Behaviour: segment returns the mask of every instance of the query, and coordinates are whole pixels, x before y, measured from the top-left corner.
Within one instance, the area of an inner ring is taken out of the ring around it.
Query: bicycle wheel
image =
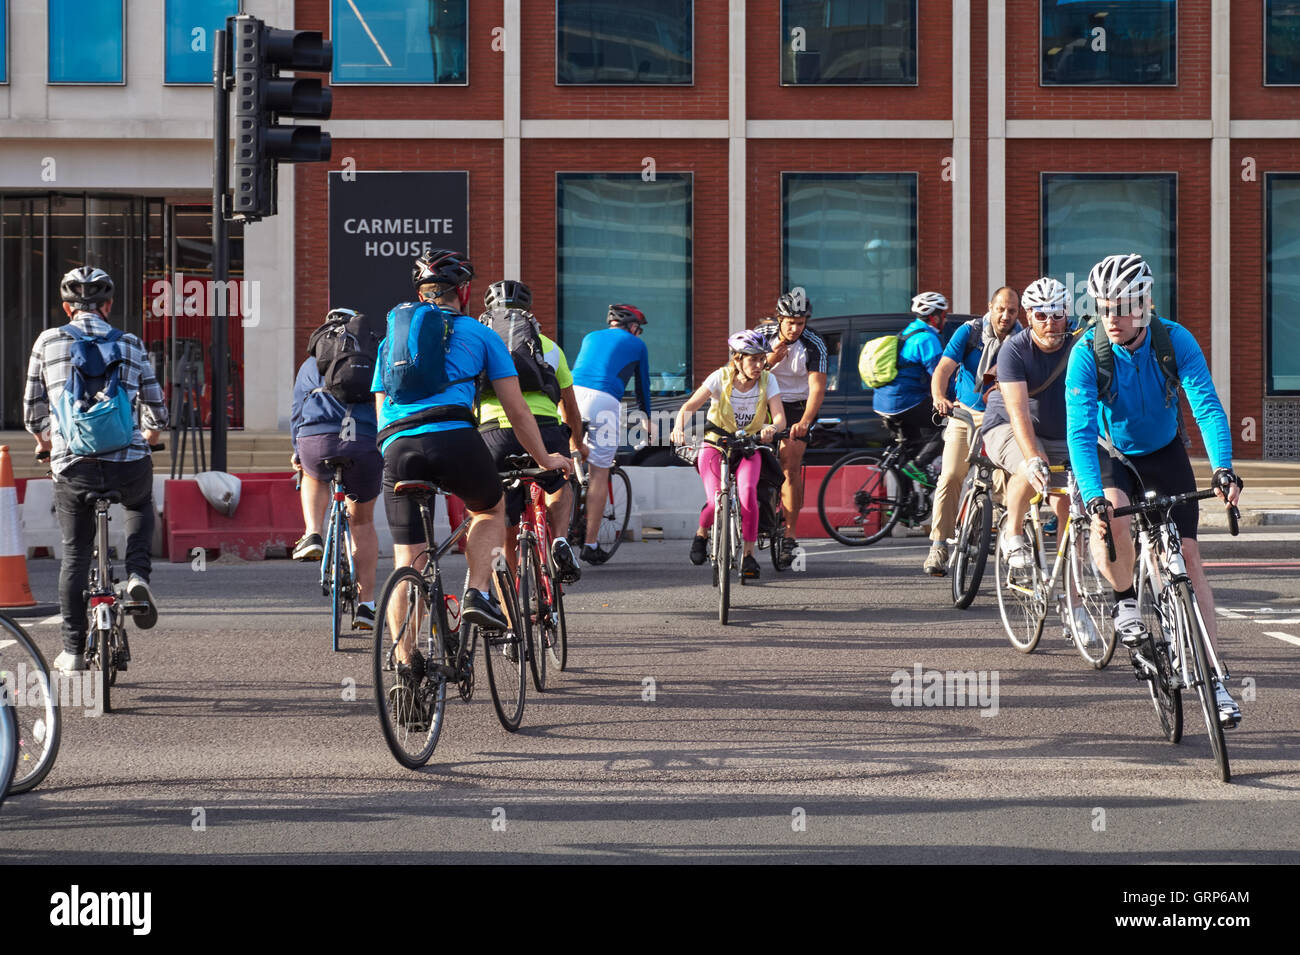
[[[16,769],[18,750],[18,736],[13,707],[3,703],[0,707],[0,804],[2,804],[8,792]],[[8,692],[7,686],[2,689]]]
[[[715,510],[715,548],[714,553],[716,574],[719,590],[718,618],[721,625],[726,625],[728,621],[731,578],[731,560],[732,556],[730,496],[724,489],[720,496],[720,501]]]
[[[547,673],[547,657],[543,645],[543,616],[545,612],[545,600],[540,576],[539,557],[535,538],[525,539],[521,537],[518,544],[519,559],[517,579],[517,598],[521,613],[520,624],[523,630],[524,642],[534,686],[538,692],[545,692]]]
[[[1156,592],[1155,583],[1149,578],[1143,577],[1139,593],[1139,603],[1145,627],[1152,636],[1153,662],[1157,672],[1154,676],[1146,674],[1149,693],[1165,738],[1176,745],[1182,738],[1183,716],[1180,683],[1180,675],[1173,670],[1170,650],[1171,642],[1176,641],[1178,636],[1174,614]]]
[[[951,581],[953,604],[956,609],[965,609],[969,607],[978,591],[985,568],[988,554],[988,541],[992,527],[992,501],[988,494],[981,490],[975,490],[964,500],[952,562]]]
[[[630,519],[631,501],[631,491],[630,478],[617,464],[609,473],[608,493],[597,536],[597,544],[606,554],[610,558],[621,544]]]
[[[343,615],[345,608],[345,568],[341,522],[336,518],[331,523],[329,534],[330,542],[329,549],[331,556],[330,565],[331,619],[332,648],[336,653],[339,649]]]
[[[567,625],[564,608],[562,585],[558,581],[552,580],[552,591],[554,603],[550,615],[552,623],[552,637],[547,649],[552,664],[562,672],[567,668]]]
[[[447,689],[445,672],[439,668],[448,664],[444,638],[434,613],[434,598],[424,577],[412,566],[396,568],[386,582],[377,604],[373,651],[373,675],[377,712],[386,743],[398,762],[409,769],[416,769],[427,762],[436,747],[443,724]],[[424,660],[424,673],[399,672],[396,651],[399,643],[408,644],[412,653],[418,650]]]
[[[574,477],[570,477],[569,482],[572,505],[572,510],[566,536],[572,548],[577,549],[584,545],[586,538],[585,486]]]
[[[528,678],[527,645],[521,631],[519,611],[508,571],[499,568],[493,575],[502,608],[511,624],[505,631],[480,629],[482,640],[482,656],[486,666],[493,705],[502,726],[509,732],[517,731],[521,722],[526,700],[526,687]]]
[[[995,570],[999,609],[1004,629],[1013,647],[1023,653],[1030,653],[1036,648],[1041,637],[1046,613],[1046,602],[1042,594],[1044,585],[1036,559],[1024,570],[1011,571],[1001,547],[997,547]],[[1032,552],[1037,554],[1037,546],[1031,523],[1026,522],[1024,533]]]
[[[1090,547],[1091,529],[1087,523],[1072,520],[1069,524],[1067,544],[1071,549],[1066,558],[1064,587],[1068,617],[1067,623],[1081,656],[1096,669],[1104,669],[1113,657],[1117,641],[1110,612],[1112,589],[1095,564]],[[1074,609],[1082,606],[1090,620],[1099,640],[1099,645],[1089,647],[1076,628]]]
[[[831,537],[840,543],[849,546],[869,545],[886,537],[901,517],[905,506],[910,482],[891,467],[880,467],[888,455],[873,451],[851,452],[835,462],[825,476],[818,493],[818,513],[823,526]]]
[[[1184,646],[1189,645],[1192,653],[1193,675],[1207,730],[1220,779],[1226,783],[1231,781],[1231,772],[1222,725],[1218,717],[1218,709],[1213,686],[1214,671],[1210,665],[1204,642],[1205,636],[1195,614],[1194,595],[1187,581],[1180,581],[1173,584],[1179,621],[1187,637]]]
[[[57,700],[57,689],[53,689],[50,672],[43,656],[24,629],[13,620],[0,615],[0,684],[4,684],[10,696],[9,701],[16,725],[18,751],[15,771],[7,789],[12,795],[27,792],[39,784],[50,771],[57,755],[61,739],[61,718]]]

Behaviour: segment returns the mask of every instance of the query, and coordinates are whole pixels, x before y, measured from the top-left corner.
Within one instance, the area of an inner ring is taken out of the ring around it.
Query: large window
[[[789,85],[819,84],[832,85],[916,85],[917,0],[782,0],[782,83]]]
[[[620,0],[557,0],[557,84],[617,84],[690,85],[693,80],[693,5],[691,0],[639,0],[631,4]]]
[[[1265,0],[1265,83],[1269,85],[1300,85],[1300,0]]]
[[[467,85],[467,0],[331,0],[333,55],[332,83]]]
[[[164,82],[170,84],[208,84],[212,83],[214,35],[217,31],[225,28],[225,18],[239,14],[239,0],[165,0],[165,23]]]
[[[1041,81],[1043,85],[1177,85],[1177,3],[1173,0],[1041,0]]]
[[[125,84],[124,0],[97,0],[91,4],[84,0],[48,0],[48,83],[56,84]]]
[[[644,337],[650,353],[652,392],[681,393],[691,388],[692,210],[692,174],[660,172],[652,182],[644,182],[640,173],[614,174],[563,173],[557,175],[557,243],[559,343],[573,362],[584,334],[606,327],[606,314],[610,303],[630,303],[644,311],[648,321]]]
[[[895,312],[906,312],[917,287],[917,175],[912,173],[782,173],[783,222],[783,288],[804,287],[815,316]]]
[[[1061,280],[1071,292],[1071,314],[1095,314],[1095,307],[1086,292],[1087,277],[1092,267],[1108,255],[1137,252],[1149,263],[1154,275],[1154,302],[1157,314],[1172,320],[1177,320],[1176,219],[1176,174],[1100,174],[1044,173],[1041,178],[1043,274]]]
[[[1268,394],[1300,394],[1300,173],[1266,175],[1266,301]]]

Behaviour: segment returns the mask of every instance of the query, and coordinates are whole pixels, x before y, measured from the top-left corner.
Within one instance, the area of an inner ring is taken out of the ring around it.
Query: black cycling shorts
[[[506,470],[505,460],[509,455],[526,454],[513,428],[499,428],[481,433],[498,472]],[[569,450],[569,428],[557,422],[545,423],[538,418],[538,427],[546,450],[551,453],[566,455]],[[522,513],[524,501],[524,487],[516,487],[505,490],[507,526],[517,525]],[[545,492],[552,493],[561,489],[567,480],[563,474],[557,472],[551,476],[538,482]]]
[[[782,401],[786,422],[787,429],[802,420],[807,404],[806,398],[795,401]],[[802,437],[785,439],[801,441],[806,444],[810,441],[806,434]]]
[[[1174,495],[1197,490],[1195,475],[1180,435],[1162,449],[1146,455],[1125,455],[1133,470],[1104,450],[1099,452],[1103,488],[1115,488],[1125,493],[1131,502],[1138,501],[1145,490],[1153,490],[1162,495]],[[1180,536],[1185,539],[1196,539],[1199,521],[1199,501],[1187,501],[1173,508],[1172,515]]]
[[[393,489],[397,482],[407,480],[431,481],[462,500],[471,512],[490,511],[501,500],[502,488],[492,457],[477,429],[466,427],[442,431],[397,437],[389,443],[383,454],[384,464],[383,481],[385,509],[394,544],[410,545],[425,543],[424,529],[418,505],[412,497],[394,495]]]

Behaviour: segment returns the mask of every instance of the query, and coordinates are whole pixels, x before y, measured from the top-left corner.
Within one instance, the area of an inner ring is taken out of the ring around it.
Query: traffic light
[[[271,28],[255,17],[243,15],[230,19],[235,101],[234,111],[233,214],[249,221],[276,214],[276,163],[329,161],[331,153],[330,136],[315,125],[278,125],[278,119],[301,118],[327,119],[331,114],[332,92],[317,78],[280,78],[280,71],[328,72],[332,64],[332,45],[320,32]]]

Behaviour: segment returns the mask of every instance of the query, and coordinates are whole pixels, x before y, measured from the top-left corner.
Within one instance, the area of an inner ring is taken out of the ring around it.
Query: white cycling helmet
[[[1117,300],[1131,300],[1151,292],[1154,280],[1150,267],[1138,252],[1129,254],[1108,256],[1094,266],[1088,276],[1087,291],[1094,299]]]
[[[1024,309],[1055,315],[1068,312],[1069,292],[1062,283],[1050,277],[1042,277],[1031,283],[1025,290],[1021,299],[1021,304]]]
[[[939,292],[922,292],[913,298],[911,304],[911,311],[918,316],[927,317],[933,314],[949,311],[949,301]]]

